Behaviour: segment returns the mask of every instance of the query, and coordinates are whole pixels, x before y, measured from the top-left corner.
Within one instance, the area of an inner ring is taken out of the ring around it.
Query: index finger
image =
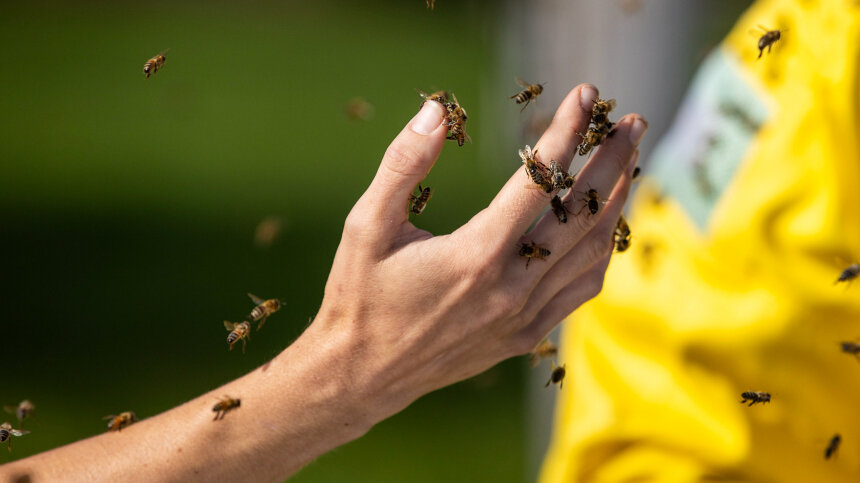
[[[539,189],[524,189],[530,186],[535,186],[524,172],[518,169],[488,206],[474,217],[466,226],[485,234],[505,245],[513,245],[521,237],[536,218],[548,206],[553,194]],[[581,139],[578,133],[585,132],[591,119],[593,102],[598,94],[597,88],[590,84],[581,84],[573,89],[562,102],[556,113],[550,126],[535,146],[538,151],[537,159],[548,165],[551,160],[559,162],[566,171],[569,167]]]

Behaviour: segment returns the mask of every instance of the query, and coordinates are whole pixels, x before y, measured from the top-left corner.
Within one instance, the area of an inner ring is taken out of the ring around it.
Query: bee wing
[[[614,110],[617,104],[616,99],[615,100],[614,98],[607,101],[606,102],[609,108],[609,112],[610,111]]]
[[[259,305],[264,303],[266,301],[250,293],[248,293],[248,295],[256,305]]]
[[[468,133],[464,133],[465,137],[465,140],[469,142],[470,143],[472,143],[472,140]]]
[[[30,432],[29,430],[20,430],[13,429],[9,430],[12,435],[17,436],[21,436],[27,434],[31,433]]]
[[[759,29],[760,28],[764,30],[763,32],[759,30],[755,29],[750,29],[747,31],[748,35],[757,39],[763,36],[768,30],[763,27],[759,25]]]
[[[108,415],[103,417],[102,420],[109,420],[113,419],[117,417],[116,415]]]
[[[239,325],[240,324],[228,321],[225,320],[224,323],[225,328],[229,331],[233,331],[237,325]]]
[[[426,98],[425,99],[431,95],[420,89],[416,88],[414,89],[422,98]]]
[[[452,91],[451,95],[451,99],[452,98],[455,104],[459,106],[460,105],[458,100],[455,94]]]
[[[530,84],[524,81],[520,78],[519,77],[515,77],[515,82],[519,85],[525,88],[529,88],[530,86]]]

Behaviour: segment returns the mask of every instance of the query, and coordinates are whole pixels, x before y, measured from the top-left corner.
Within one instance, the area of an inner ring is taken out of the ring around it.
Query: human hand
[[[341,378],[356,407],[362,407],[374,423],[397,412],[422,395],[481,372],[507,358],[528,352],[569,313],[599,293],[612,250],[612,234],[627,195],[637,146],[648,125],[639,115],[627,115],[618,121],[613,136],[608,137],[582,169],[573,188],[562,198],[573,211],[566,224],[558,224],[552,212],[547,212],[527,235],[523,234],[547,207],[552,196],[536,188],[523,169],[518,168],[488,207],[450,235],[435,236],[410,224],[406,208],[409,196],[428,173],[445,143],[444,109],[438,102],[428,102],[390,145],[372,183],[348,215],[317,319],[309,329],[320,339],[339,344],[342,362],[329,376]],[[555,159],[567,170],[581,139],[577,133],[586,131],[597,90],[586,83],[573,89],[559,107],[552,123],[537,144],[538,158],[545,164]],[[530,240],[552,251],[546,260],[534,260],[526,270],[526,260],[518,254],[517,243]],[[594,188],[607,203],[596,215],[576,214],[587,189]]]

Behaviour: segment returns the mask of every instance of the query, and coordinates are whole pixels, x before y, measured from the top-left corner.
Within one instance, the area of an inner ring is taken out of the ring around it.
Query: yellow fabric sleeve
[[[567,380],[558,397],[553,438],[540,475],[540,482],[679,482],[702,481],[786,482],[860,482],[860,358],[840,352],[840,341],[860,341],[860,284],[833,284],[844,267],[860,260],[860,75],[860,2],[852,0],[760,0],[753,5],[701,67],[673,127],[655,151],[631,203],[632,244],[628,252],[614,254],[602,293],[571,316],[562,330],[559,363],[567,363]],[[781,38],[757,60],[760,25],[781,31]],[[739,403],[743,391],[767,391],[773,401],[751,407]],[[843,438],[837,457],[825,459],[824,450],[836,432]]]

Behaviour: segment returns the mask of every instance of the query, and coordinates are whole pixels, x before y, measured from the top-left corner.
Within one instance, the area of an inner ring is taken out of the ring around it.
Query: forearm
[[[240,378],[171,410],[127,427],[120,432],[106,433],[0,467],[3,478],[28,475],[35,481],[51,480],[112,481],[152,481],[231,480],[262,481],[281,480],[296,472],[304,465],[331,449],[361,436],[382,416],[369,402],[366,388],[357,391],[357,379],[365,379],[343,369],[355,351],[353,339],[346,330],[338,334],[326,329],[334,325],[318,319],[297,341],[267,364]],[[214,421],[213,406],[223,394],[241,399],[241,407],[232,411],[222,420]]]

